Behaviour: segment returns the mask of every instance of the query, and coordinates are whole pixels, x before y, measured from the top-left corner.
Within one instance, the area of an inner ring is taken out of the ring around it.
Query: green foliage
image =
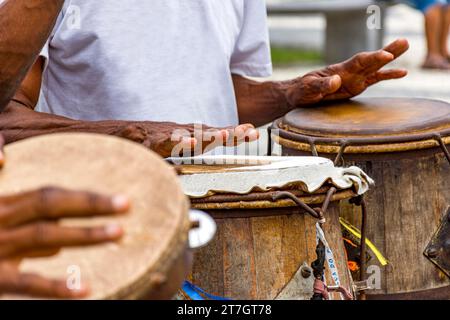
[[[322,62],[322,57],[321,53],[316,51],[299,49],[289,48],[272,47],[272,61],[275,66],[283,66],[297,64],[305,64],[318,63]]]

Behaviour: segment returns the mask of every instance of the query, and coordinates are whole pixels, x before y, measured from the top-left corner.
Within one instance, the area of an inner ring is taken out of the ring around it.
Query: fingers
[[[123,235],[123,230],[118,224],[110,224],[106,226],[96,227],[63,227],[53,223],[36,223],[31,225],[3,231],[0,235],[0,258],[5,257],[18,256],[26,252],[33,252],[31,251],[42,252],[56,248],[82,246],[86,246],[119,240]]]
[[[394,60],[395,59],[399,57],[405,53],[409,48],[409,44],[408,40],[404,39],[399,39],[395,41],[386,46],[383,50],[390,53],[394,56]]]
[[[36,297],[47,298],[74,299],[85,298],[89,293],[89,289],[85,286],[82,285],[78,290],[69,289],[66,281],[58,280],[52,280],[33,274],[26,274],[14,273],[0,279],[0,293],[5,293],[25,295]]]
[[[259,139],[259,133],[252,124],[244,124],[234,127],[221,129],[219,128],[213,128],[203,127],[198,130],[194,130],[192,133],[188,132],[184,134],[172,135],[171,140],[171,150],[166,150],[166,154],[173,156],[185,155],[194,153],[196,155],[220,146],[235,146],[245,142],[251,142]],[[186,134],[192,135],[187,137]]]
[[[112,197],[105,196],[90,192],[72,191],[50,187],[31,192],[16,195],[12,197],[0,198],[0,227],[9,227],[41,219],[55,219],[75,217],[82,217],[101,216],[122,213],[128,210],[130,206],[129,200],[125,197],[120,195]]]
[[[365,52],[358,54],[351,60],[359,66],[366,74],[370,74],[376,72],[387,64],[391,62],[399,57],[406,52],[409,48],[409,42],[405,39],[398,39],[385,47],[381,50],[373,52]]]
[[[3,167],[5,159],[3,151],[3,149],[5,142],[4,138],[0,133],[0,170]]]
[[[401,69],[392,69],[390,70],[384,70],[376,72],[375,74],[367,79],[368,85],[372,85],[381,81],[391,80],[395,79],[399,79],[404,77],[408,74],[407,70]]]
[[[232,129],[232,133],[229,138],[224,141],[233,141],[234,145],[237,145],[244,142],[249,142],[256,141],[259,137],[259,133],[252,124],[242,124]]]
[[[382,50],[372,52],[364,52],[356,55],[353,59],[355,64],[356,64],[357,68],[361,69],[361,72],[365,74],[370,74],[375,72],[394,60],[395,59],[393,54],[389,52]]]
[[[226,129],[210,129],[203,134],[202,139],[202,152],[207,152],[217,147],[222,146],[236,146],[243,143],[248,142],[256,141],[259,137],[259,133],[252,124],[243,124],[238,126]]]

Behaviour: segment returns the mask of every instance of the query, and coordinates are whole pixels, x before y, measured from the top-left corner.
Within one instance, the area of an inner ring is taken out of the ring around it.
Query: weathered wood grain
[[[194,283],[215,294],[221,294],[234,299],[275,299],[291,280],[299,269],[306,262],[309,266],[316,258],[316,236],[315,225],[317,220],[293,208],[292,215],[284,215],[272,217],[259,217],[218,219],[218,234],[215,240],[206,247],[194,253],[194,266],[192,276]],[[333,202],[327,213],[327,221],[324,227],[325,234],[336,259],[342,284],[347,288],[351,288],[351,280],[348,274],[346,258],[339,223],[339,211],[338,202]],[[332,281],[329,275],[327,265],[327,283],[331,285]],[[293,298],[303,299],[304,295]],[[335,293],[333,298],[340,298]]]
[[[367,236],[386,257],[391,263],[386,267],[382,267],[375,261],[371,261],[368,266],[375,264],[382,268],[380,290],[371,291],[372,294],[389,294],[410,292],[450,286],[450,281],[422,254],[438,226],[446,208],[450,203],[450,165],[441,153],[433,155],[422,155],[408,159],[391,159],[353,162],[347,163],[359,166],[376,181],[376,186],[366,195],[368,206],[368,231]],[[360,211],[343,204],[341,212],[344,218],[356,226],[360,225]]]

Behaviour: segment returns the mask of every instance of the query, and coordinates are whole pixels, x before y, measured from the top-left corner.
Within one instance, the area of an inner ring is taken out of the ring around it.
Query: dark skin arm
[[[0,127],[7,143],[9,143],[27,138],[44,134],[67,132],[82,132],[97,133],[118,136],[144,145],[164,157],[173,156],[178,156],[178,152],[172,155],[173,150],[189,151],[199,155],[207,148],[224,145],[236,145],[248,141],[256,140],[259,135],[252,124],[244,124],[229,128],[213,128],[206,126],[201,126],[201,130],[196,130],[195,125],[182,125],[168,122],[134,121],[99,121],[95,122],[74,120],[67,118],[44,113],[38,113],[33,110],[38,100],[42,77],[43,59],[39,58],[32,67],[8,106],[0,116]]]
[[[58,220],[68,218],[85,218],[121,214],[128,210],[130,205],[128,199],[122,196],[109,197],[87,192],[65,190],[58,188],[43,188],[39,190],[5,196],[0,196],[0,294],[21,294],[41,297],[58,298],[82,298],[89,294],[89,290],[86,283],[78,290],[72,290],[66,286],[66,279],[48,279],[36,274],[23,273],[18,269],[22,258],[45,257],[54,255],[63,247],[87,246],[119,240],[123,235],[123,229],[116,224],[92,227],[65,227],[57,225]],[[0,159],[5,159],[2,150],[3,145],[0,139]]]
[[[0,112],[4,109],[20,84],[24,78],[28,70],[32,65],[48,37],[53,27],[64,2],[63,0],[6,0],[0,6]]]
[[[401,39],[392,43],[380,51],[361,53],[342,63],[332,65],[322,70],[316,71],[295,79],[286,81],[277,81],[258,82],[237,75],[233,76],[234,85],[238,104],[239,117],[241,122],[250,122],[256,126],[264,125],[284,115],[295,108],[312,106],[323,101],[344,100],[359,95],[369,87],[381,81],[401,78],[407,75],[407,71],[399,69],[380,70],[386,65],[405,53],[409,47],[407,40]]]

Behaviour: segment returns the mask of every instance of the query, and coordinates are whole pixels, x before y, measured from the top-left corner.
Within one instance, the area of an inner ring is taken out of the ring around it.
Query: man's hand
[[[284,83],[285,95],[287,103],[291,108],[309,105],[324,101],[348,99],[358,95],[365,91],[368,87],[381,81],[402,78],[407,75],[407,71],[402,69],[380,70],[386,65],[405,53],[409,48],[408,40],[400,39],[390,44],[382,50],[371,52],[365,52],[357,54],[352,58],[342,63],[332,65],[322,70],[310,73],[304,76]]]
[[[44,278],[36,274],[26,274],[20,272],[18,266],[23,257],[47,256],[57,253],[62,247],[85,246],[118,240],[123,234],[122,228],[116,224],[93,228],[62,227],[56,223],[61,218],[102,216],[121,213],[128,211],[129,205],[128,200],[122,196],[108,197],[86,192],[76,192],[55,188],[45,188],[40,190],[0,198],[0,294],[9,293],[55,298],[82,298],[88,294],[88,289],[85,285],[79,290],[74,291],[68,288],[64,279],[57,280]]]
[[[252,124],[243,124],[235,127],[225,128],[213,128],[203,125],[181,125],[173,123],[143,122],[138,122],[127,125],[113,134],[140,143],[156,152],[163,157],[189,155],[197,155],[216,147],[221,146],[235,146],[245,142],[255,141],[259,138],[259,134]]]

